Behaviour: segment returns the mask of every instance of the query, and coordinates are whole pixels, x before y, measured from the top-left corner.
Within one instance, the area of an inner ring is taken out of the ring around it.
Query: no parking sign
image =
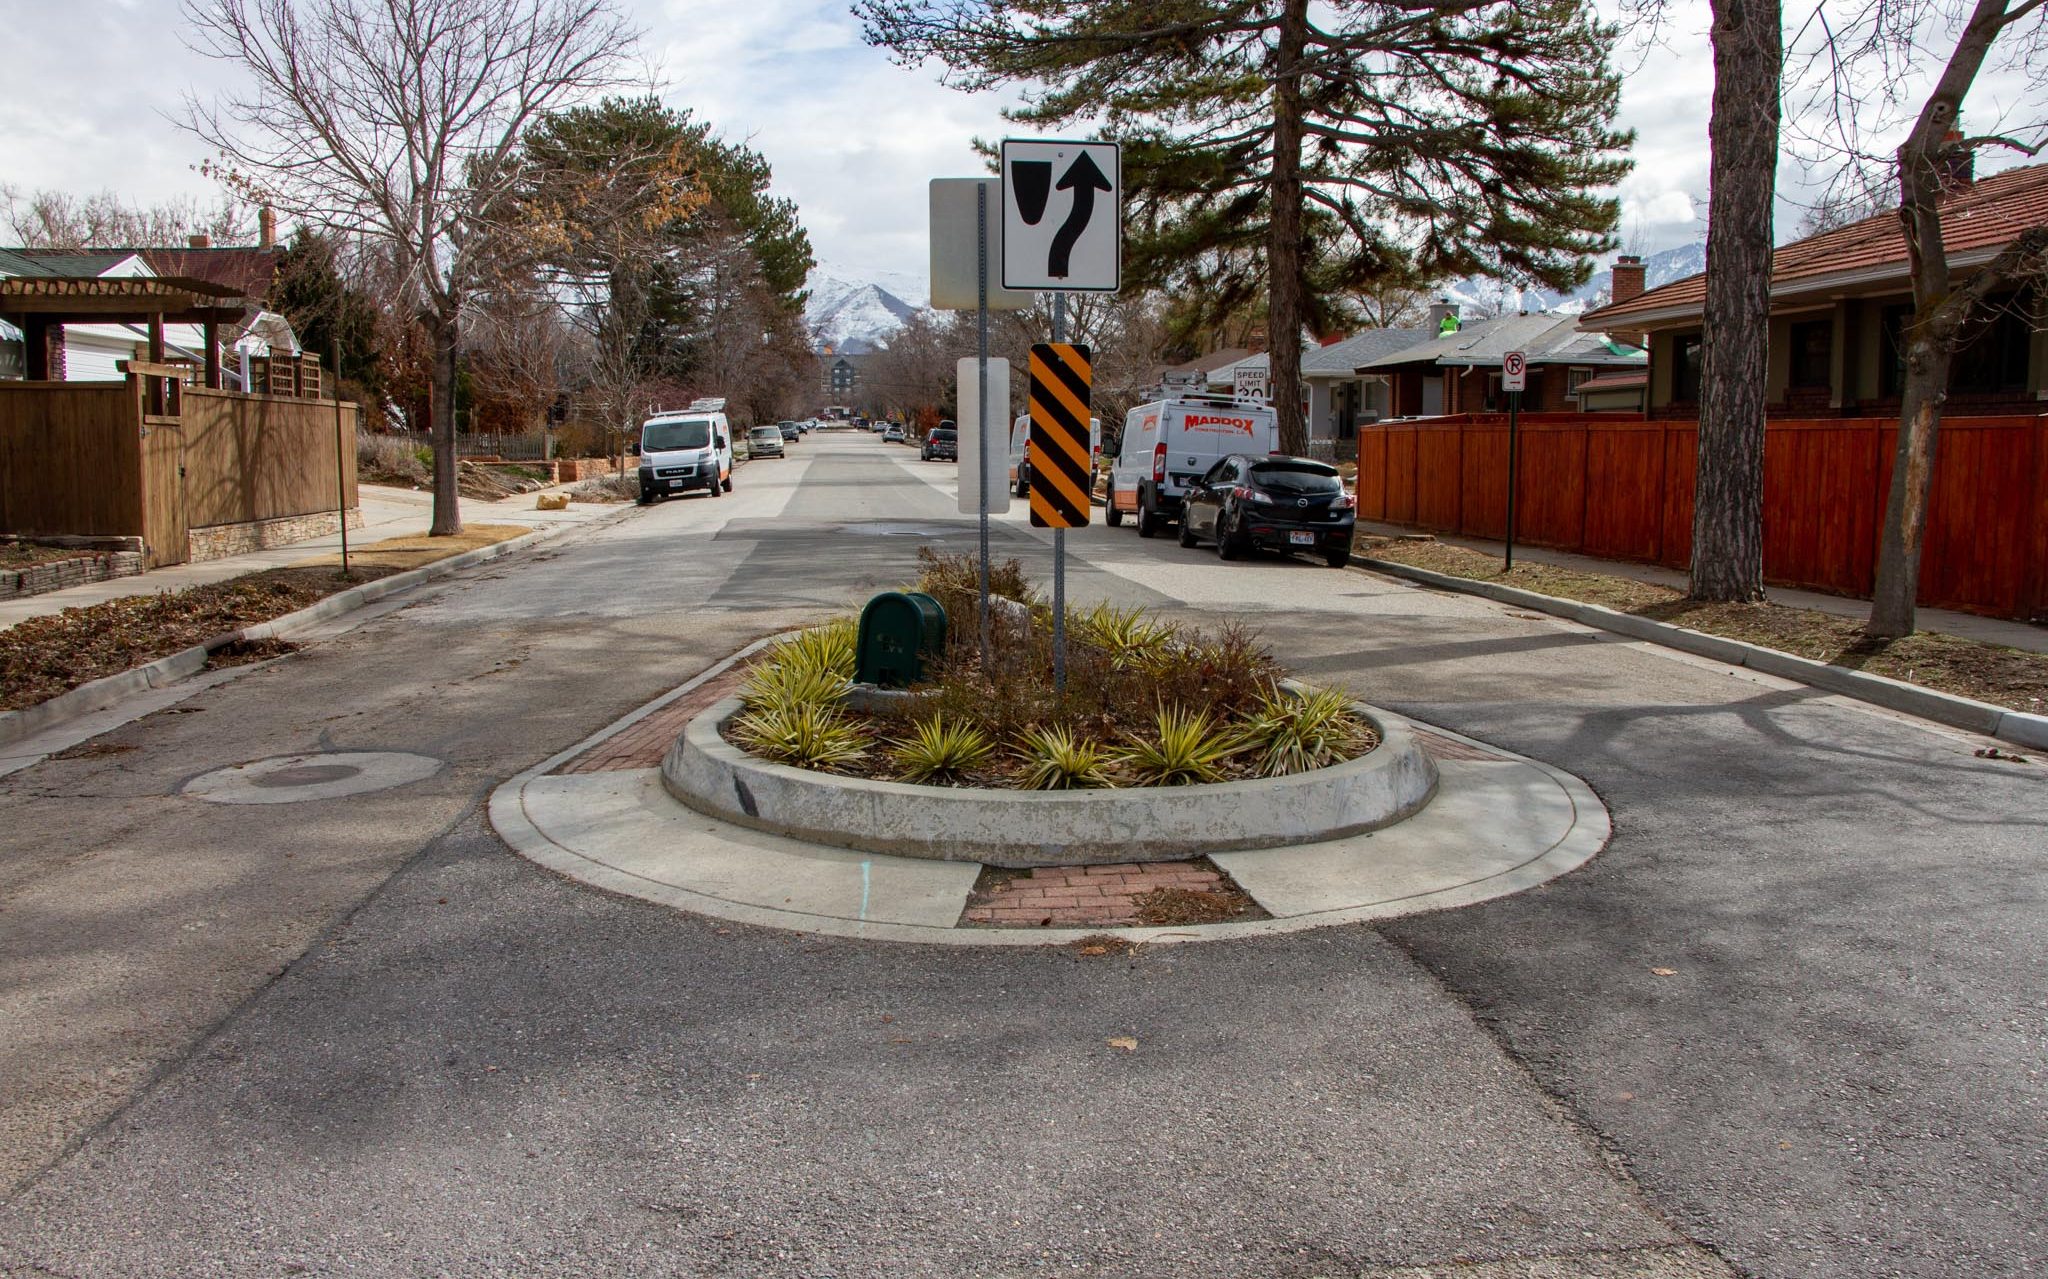
[[[1503,356],[1502,375],[1502,387],[1506,392],[1525,392],[1527,378],[1526,353],[1522,351],[1510,351]]]

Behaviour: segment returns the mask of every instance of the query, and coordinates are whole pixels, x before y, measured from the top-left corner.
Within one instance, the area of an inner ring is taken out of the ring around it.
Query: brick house
[[[1903,376],[1897,334],[1911,312],[1910,276],[1904,237],[1895,212],[1889,211],[1776,248],[1772,264],[1767,413],[1784,418],[1851,417],[1897,418]],[[2038,281],[1996,297],[1994,311],[1957,352],[1951,372],[1948,412],[1977,415],[2038,414],[2048,397],[2048,327],[2044,327],[2044,290]],[[1705,278],[1701,273],[1617,301],[1581,317],[1580,328],[1647,332],[1649,412],[1656,417],[1690,419],[1698,417]],[[2048,165],[2033,165],[1973,181],[1966,168],[1942,206],[1944,239],[1951,268],[1961,276],[1994,258],[2020,230],[2048,223]]]
[[[1355,371],[1384,378],[1388,384],[1387,417],[1430,417],[1455,414],[1505,411],[1509,404],[1501,386],[1501,364],[1506,353],[1517,350],[1527,353],[1528,384],[1520,405],[1527,412],[1640,411],[1640,399],[1629,397],[1627,375],[1641,375],[1648,359],[1641,346],[1603,332],[1583,332],[1578,317],[1545,312],[1506,315],[1472,322],[1433,336],[1362,362]],[[1623,257],[1614,267],[1616,292],[1642,287],[1643,267],[1639,260]],[[1606,379],[1605,394],[1588,403],[1581,388],[1597,378]],[[1455,307],[1440,307],[1455,316]]]

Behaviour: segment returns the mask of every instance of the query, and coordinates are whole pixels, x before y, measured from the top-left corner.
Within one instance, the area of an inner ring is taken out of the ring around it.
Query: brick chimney
[[[276,216],[274,210],[267,205],[260,208],[258,216],[259,226],[259,247],[266,249],[276,247]]]
[[[195,249],[206,249],[211,247],[211,240],[210,235],[201,233],[188,235],[188,247]]]
[[[1946,192],[1952,192],[1970,186],[1974,180],[1974,149],[1962,145],[1963,135],[1959,130],[1951,129],[1947,134],[1935,163],[1939,172],[1941,188]]]
[[[1640,257],[1635,255],[1622,255],[1615,260],[1612,269],[1611,296],[1610,304],[1620,304],[1634,299],[1646,291],[1646,269]]]

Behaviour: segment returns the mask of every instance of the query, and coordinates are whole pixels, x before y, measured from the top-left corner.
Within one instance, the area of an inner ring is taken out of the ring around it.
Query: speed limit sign
[[[1525,392],[1527,378],[1526,353],[1522,351],[1510,351],[1503,356],[1502,375],[1502,390],[1510,392]]]

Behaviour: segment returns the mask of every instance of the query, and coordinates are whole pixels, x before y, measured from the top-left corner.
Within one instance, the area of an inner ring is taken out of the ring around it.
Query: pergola
[[[165,324],[193,324],[201,326],[205,340],[204,386],[218,389],[222,383],[217,335],[221,326],[241,324],[257,308],[234,288],[204,280],[182,277],[22,277],[0,279],[0,316],[23,330],[26,348],[26,378],[31,381],[49,380],[49,345],[66,324],[131,324],[147,326],[150,364],[163,364]]]

